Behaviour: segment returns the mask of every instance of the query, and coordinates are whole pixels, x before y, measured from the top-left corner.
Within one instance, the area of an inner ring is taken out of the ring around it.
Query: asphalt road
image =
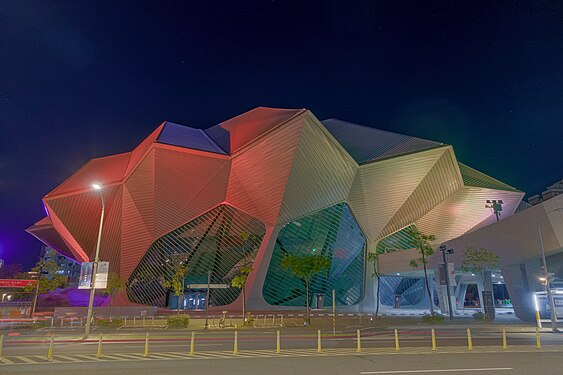
[[[411,374],[438,374],[445,375],[458,374],[462,375],[469,374],[493,375],[522,374],[561,375],[563,366],[563,358],[561,353],[552,353],[537,351],[522,353],[493,353],[441,354],[437,353],[417,354],[360,355],[283,358],[241,358],[193,360],[165,360],[143,359],[134,361],[110,362],[54,363],[15,365],[0,367],[1,374],[14,375],[36,373],[47,375],[79,374],[84,375],[114,374],[125,375],[181,373],[202,374],[266,374],[270,375],[311,374],[331,375],[336,374],[358,375]]]
[[[151,352],[175,352],[184,353],[189,351],[191,330],[180,331],[151,331],[149,345]],[[145,344],[144,331],[120,331],[105,337],[102,348],[105,353],[143,353]],[[41,336],[5,337],[3,356],[32,355],[46,355],[48,348],[48,331]],[[234,344],[234,331],[196,331],[195,351],[232,351]],[[78,340],[80,332],[70,334],[55,336],[54,350],[56,354],[96,354],[98,343],[97,336],[95,333],[89,341]],[[238,332],[238,350],[276,350],[276,329],[267,330],[247,330]],[[281,329],[281,349],[317,349],[317,335],[315,330],[305,331],[301,329]],[[373,328],[361,329],[361,344],[363,348],[395,348],[393,330]],[[444,328],[436,328],[436,341],[438,349],[455,347],[466,348],[468,344],[466,330],[460,327]],[[431,348],[430,327],[400,329],[399,334],[401,347]],[[356,330],[348,330],[333,336],[330,332],[324,331],[322,337],[322,348],[357,348]],[[501,329],[494,327],[472,330],[472,342],[474,346],[502,347]],[[507,341],[509,346],[535,348],[537,339],[532,329],[515,329],[507,332]],[[542,346],[563,345],[563,334],[541,333],[541,342]]]

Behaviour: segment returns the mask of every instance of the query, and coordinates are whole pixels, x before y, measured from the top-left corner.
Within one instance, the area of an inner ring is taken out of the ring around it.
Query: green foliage
[[[249,274],[252,272],[252,266],[248,265],[244,265],[246,266],[241,267],[238,272],[233,278],[231,281],[231,284],[233,287],[241,289],[244,288],[246,282]]]
[[[116,328],[120,327],[124,325],[124,320],[121,318],[116,318],[108,319],[102,318],[104,319],[100,319],[96,320],[96,324],[101,327],[105,327]]]
[[[464,271],[470,271],[478,273],[482,273],[493,269],[497,267],[500,259],[497,255],[487,249],[483,248],[478,249],[471,247],[467,247],[464,251],[464,257],[461,266]]]
[[[253,315],[249,312],[247,312],[246,315],[246,317],[243,323],[243,326],[252,326],[254,325],[254,321],[255,319]]]
[[[327,271],[330,267],[330,260],[328,257],[320,255],[286,255],[281,262],[281,267],[289,271],[292,276],[296,276],[304,282],[306,289],[306,303],[307,323],[310,324],[309,288],[310,281],[312,276],[318,273]]]
[[[424,323],[431,324],[439,324],[444,322],[445,318],[445,316],[439,313],[433,312],[435,313],[429,313],[431,314],[426,313],[421,317],[421,321]]]
[[[39,281],[38,293],[43,294],[47,293],[66,284],[67,280],[66,276],[56,274],[56,271],[60,270],[60,268],[55,261],[42,259],[30,270],[36,274]],[[22,289],[23,293],[35,293],[37,289],[36,283],[29,285]],[[46,274],[52,275],[48,278]]]
[[[486,315],[483,312],[479,311],[477,312],[476,312],[472,315],[475,320],[485,321],[484,320],[486,319]]]
[[[436,240],[435,235],[426,235],[420,232],[418,229],[412,227],[407,230],[407,233],[410,238],[409,244],[414,248],[418,250],[420,257],[415,259],[411,260],[410,264],[412,268],[416,268],[422,265],[426,266],[428,262],[428,258],[434,254],[434,247],[429,243]]]
[[[167,326],[170,328],[187,328],[189,325],[190,320],[190,316],[184,314],[182,315],[169,316],[167,319]]]
[[[296,276],[301,279],[307,284],[308,284],[313,275],[328,270],[330,266],[330,261],[327,257],[320,255],[287,255],[282,259],[281,264],[282,268],[288,270],[292,276]]]
[[[187,270],[186,266],[180,263],[177,267],[175,272],[172,277],[172,279],[164,281],[165,287],[172,290],[174,294],[178,297],[178,304],[177,311],[179,315],[181,303],[180,298],[184,293],[184,281]]]
[[[110,297],[109,312],[111,318],[111,311],[114,297],[126,287],[126,281],[120,278],[118,274],[114,272],[110,272],[108,276],[107,285],[103,293],[104,295],[108,295]]]

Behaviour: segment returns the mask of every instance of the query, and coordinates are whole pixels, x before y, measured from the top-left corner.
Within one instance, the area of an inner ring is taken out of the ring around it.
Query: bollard
[[[233,354],[238,354],[238,331],[235,331],[234,334],[234,345]]]
[[[507,349],[507,343],[506,332],[504,328],[502,332],[503,345],[503,349]]]
[[[53,359],[53,354],[54,338],[54,334],[52,334],[48,350],[47,359],[48,361],[52,361]]]
[[[468,350],[473,350],[472,338],[470,329],[468,327],[467,329],[467,334],[468,346]]]
[[[395,347],[396,351],[400,351],[399,338],[398,334],[398,330],[396,329],[394,329],[395,341]]]
[[[96,358],[101,358],[102,356],[102,334],[100,334],[98,345],[97,353]]]
[[[264,321],[263,324],[265,328],[266,326],[266,324],[267,314],[264,314]]]
[[[432,345],[432,350],[435,351],[437,350],[436,339],[435,333],[435,329],[433,327],[431,331]]]
[[[275,326],[275,314],[273,314],[272,317],[272,326]]]
[[[60,326],[63,327],[64,323],[64,318],[61,318],[61,322]]]
[[[318,330],[318,343],[317,352],[322,352],[321,339],[321,330]]]
[[[55,327],[54,326],[54,317],[51,317],[51,328]]]
[[[540,328],[536,327],[536,347],[537,349],[541,349],[542,348],[541,346],[541,342],[539,329]]]
[[[124,326],[127,326],[127,317],[124,317]]]
[[[0,335],[0,357],[2,357],[3,353],[3,347],[4,335]]]
[[[276,348],[276,353],[280,353],[281,351],[280,333],[280,332],[281,331],[277,330]]]
[[[191,334],[190,348],[189,355],[193,355],[195,351],[195,333],[193,330]]]
[[[357,350],[355,351],[360,352],[362,351],[361,346],[361,338],[360,331],[358,328],[357,333]]]
[[[150,333],[146,332],[145,347],[144,351],[144,355],[142,356],[146,357],[144,358],[149,357],[149,334]]]
[[[284,327],[284,317],[282,313],[281,318],[281,320],[280,327]]]

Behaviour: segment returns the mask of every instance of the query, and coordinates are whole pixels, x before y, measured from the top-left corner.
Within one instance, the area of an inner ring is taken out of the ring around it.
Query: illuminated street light
[[[501,214],[503,202],[502,200],[486,200],[485,208],[491,208],[495,214],[497,222],[498,221]]]
[[[87,318],[85,326],[84,340],[88,338],[90,332],[93,308],[93,304],[95,293],[95,289],[96,275],[98,267],[99,259],[99,254],[102,232],[103,223],[104,217],[105,205],[105,201],[101,185],[93,182],[92,187],[93,189],[99,192],[102,204],[99,229],[96,249],[92,272],[90,295],[88,307]]]

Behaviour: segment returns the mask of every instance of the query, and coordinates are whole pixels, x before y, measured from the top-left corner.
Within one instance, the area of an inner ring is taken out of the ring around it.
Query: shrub
[[[479,310],[472,315],[475,320],[485,320],[486,318],[485,314]]]
[[[434,312],[433,314],[425,313],[424,314],[421,319],[423,323],[432,324],[439,324],[444,322],[445,318],[445,316],[439,313]]]
[[[190,319],[190,315],[175,315],[173,316],[169,316],[167,319],[167,326],[171,328],[184,328],[188,327]]]
[[[125,321],[121,318],[112,318],[111,320],[106,318],[103,318],[101,319],[96,320],[96,324],[100,326],[101,327],[110,327],[114,328],[123,326]]]
[[[254,316],[249,312],[247,312],[246,317],[246,318],[243,323],[243,326],[253,326],[254,324]]]

